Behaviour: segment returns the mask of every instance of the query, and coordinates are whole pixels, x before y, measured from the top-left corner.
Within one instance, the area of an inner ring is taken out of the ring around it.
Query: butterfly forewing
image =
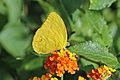
[[[38,53],[41,53],[46,54],[52,52],[56,50],[62,49],[62,48],[66,47],[67,43],[67,33],[65,25],[62,19],[57,13],[53,12],[51,12],[44,23],[43,24],[36,32],[34,36],[32,44],[33,46],[34,51]]]

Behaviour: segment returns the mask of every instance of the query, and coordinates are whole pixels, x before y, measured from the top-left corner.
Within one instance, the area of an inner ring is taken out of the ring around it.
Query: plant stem
[[[63,76],[62,75],[61,80],[63,80]]]

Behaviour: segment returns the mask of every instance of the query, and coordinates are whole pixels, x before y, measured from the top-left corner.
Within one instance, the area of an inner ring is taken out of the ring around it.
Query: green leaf
[[[27,71],[32,70],[38,69],[42,67],[43,67],[44,62],[45,58],[41,57],[37,57],[39,58],[35,58],[23,63],[22,68],[22,70],[29,70]]]
[[[118,29],[117,27],[118,27],[116,23],[117,22],[112,21],[114,22],[109,23],[108,26],[109,24],[109,29],[111,33],[111,34],[114,38],[116,34]],[[118,35],[119,35],[119,34],[118,33]]]
[[[105,20],[109,22],[114,21],[114,17],[115,17],[114,13],[111,8],[106,8],[102,11],[103,17],[104,15]]]
[[[93,11],[87,11],[84,13],[82,12],[78,9],[73,13],[72,18],[72,23],[73,21],[72,27],[73,25],[72,30],[75,31],[75,34],[79,35],[77,39],[77,35],[74,39],[76,39],[75,41],[81,42],[77,40],[81,37],[83,37],[87,39],[92,39],[92,40],[97,42],[106,47],[107,45],[107,47],[111,47],[112,45],[113,40],[112,38],[112,34],[111,30],[110,30],[108,25],[107,24],[107,23],[104,18],[100,13]]]
[[[89,28],[88,31],[85,32],[89,32],[90,31],[94,33],[91,35],[91,36],[94,42],[95,41],[96,41],[104,46],[106,46],[110,47],[112,44],[112,35],[107,24],[106,25],[106,20],[105,22],[104,17],[97,12],[91,11],[87,11],[83,17],[81,18],[82,20],[81,19],[82,23],[82,26],[85,27]]]
[[[117,41],[117,47],[120,52],[120,36]]]
[[[81,24],[81,18],[80,20],[81,11],[78,9],[75,11],[74,12],[72,15],[72,20],[71,25],[72,31],[75,31],[76,33],[80,33],[79,28],[80,30]]]
[[[85,71],[87,73],[91,72],[91,70],[97,68],[92,65],[88,65],[81,68],[81,70]]]
[[[80,8],[80,5],[83,4],[84,0],[70,0],[64,1],[66,0],[61,0],[62,4],[64,5],[65,9],[68,13],[73,13],[76,9]]]
[[[30,43],[31,39],[29,35],[28,37],[28,30],[24,25],[20,23],[15,23],[17,24],[7,24],[4,28],[0,34],[0,42],[6,51],[8,52],[13,56],[17,58],[24,57],[25,55],[26,49]]]
[[[99,67],[97,66],[99,65],[91,61],[87,60],[83,58],[80,58],[80,59],[82,66],[83,66],[93,65],[95,69],[96,68]]]
[[[46,13],[50,13],[50,12],[55,10],[55,8],[51,5],[45,1],[43,0],[38,0],[38,2],[43,9]]]
[[[120,0],[117,0],[117,17],[120,18]]]
[[[120,0],[117,0],[117,7],[120,8]]]
[[[10,23],[14,23],[19,20],[20,20],[21,13],[22,9],[22,0],[3,0],[6,5],[8,9],[8,19]]]
[[[90,0],[90,5],[89,9],[95,10],[99,10],[104,8],[107,7],[111,6],[112,3],[116,1],[117,0]]]
[[[69,39],[70,42],[74,41],[75,42],[81,42],[85,41],[83,37],[80,37],[82,36],[75,33],[71,35]]]
[[[0,13],[2,14],[6,14],[7,10],[6,6],[4,4],[3,0],[0,0]]]
[[[117,60],[117,59],[113,54],[109,53],[107,49],[102,47],[102,46],[97,43],[94,43],[90,41],[88,42],[79,44],[79,45],[72,46],[68,49],[70,49],[70,51],[75,52],[75,53],[80,55],[87,59],[97,62],[100,62],[105,64],[111,67],[115,67],[113,68],[118,67],[119,63]]]
[[[14,80],[14,79],[11,74],[4,69],[0,69],[0,80]]]

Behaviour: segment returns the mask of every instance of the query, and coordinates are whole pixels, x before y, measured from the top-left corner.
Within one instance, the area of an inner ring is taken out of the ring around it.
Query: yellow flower
[[[104,69],[109,70],[109,66],[108,68],[105,64],[104,66]]]
[[[59,80],[55,77],[53,78],[50,79],[52,80]]]
[[[86,80],[84,77],[80,76],[79,75],[78,80]]]
[[[115,72],[117,70],[110,68],[108,69],[112,72]]]
[[[41,78],[40,77],[35,77],[32,80],[51,80],[52,76],[50,73],[46,73],[46,74],[41,76]],[[53,78],[52,80],[58,80]],[[30,80],[31,80],[31,79]]]
[[[68,54],[69,54],[69,58],[73,60],[76,60],[76,54],[71,52],[67,50]]]
[[[42,80],[38,77],[34,77],[33,80]]]

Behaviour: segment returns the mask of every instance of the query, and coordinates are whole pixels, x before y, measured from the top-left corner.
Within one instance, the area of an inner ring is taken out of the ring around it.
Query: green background
[[[113,77],[108,80],[119,80],[120,78],[120,66],[119,68],[120,62],[119,64],[120,58],[120,0],[0,0],[0,80],[26,80],[31,77],[35,76],[39,76],[45,73],[46,72],[43,67],[44,59],[49,55],[37,55],[33,50],[31,44],[33,36],[34,35],[36,30],[40,27],[46,18],[49,13],[53,11],[57,12],[62,18],[63,19],[67,29],[68,35],[68,43],[69,41],[71,47],[69,49],[73,51],[82,56],[84,57],[80,59],[79,65],[80,63],[81,70],[75,74],[73,78],[69,78],[73,80],[77,80],[75,77],[84,72],[88,73],[87,72],[92,69],[90,68],[93,67],[97,67],[102,64],[106,64],[112,67],[117,69],[117,71]],[[64,80],[68,79],[70,75],[69,74],[65,74]],[[79,43],[84,43],[77,46],[73,46]],[[86,77],[85,75],[82,76]]]

